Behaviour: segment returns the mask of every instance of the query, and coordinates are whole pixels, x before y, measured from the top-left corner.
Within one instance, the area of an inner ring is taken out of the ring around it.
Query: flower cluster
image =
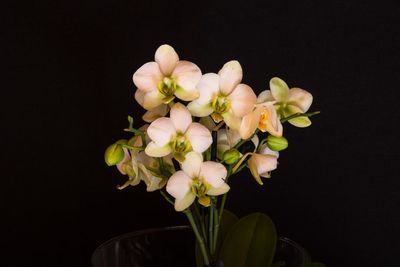
[[[276,169],[279,152],[287,147],[288,143],[284,137],[282,123],[286,121],[297,127],[308,127],[311,123],[309,117],[316,113],[307,113],[313,99],[311,93],[299,88],[290,88],[282,79],[275,77],[269,81],[269,89],[261,92],[258,97],[249,85],[242,83],[243,72],[240,63],[235,60],[229,61],[216,73],[203,74],[197,65],[189,61],[181,60],[175,50],[170,45],[162,45],[156,50],[154,60],[143,65],[133,75],[133,81],[136,87],[135,99],[146,111],[142,118],[147,124],[137,129],[133,127],[133,118],[129,118],[130,124],[127,130],[135,135],[130,139],[122,139],[107,148],[105,158],[108,165],[115,165],[123,175],[127,175],[128,179],[119,189],[137,185],[142,181],[146,184],[148,192],[165,189],[175,200],[175,210],[184,211],[197,199],[202,206],[209,207],[213,197],[224,194],[229,191],[228,178],[247,166],[257,182],[263,184],[261,177],[269,178],[272,170]]]

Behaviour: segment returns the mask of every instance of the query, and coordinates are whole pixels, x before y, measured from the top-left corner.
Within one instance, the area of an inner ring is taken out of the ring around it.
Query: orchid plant
[[[135,99],[146,111],[142,118],[147,124],[135,128],[132,116],[128,116],[129,127],[124,130],[132,134],[131,139],[120,139],[105,150],[105,161],[110,166],[115,165],[121,174],[127,176],[126,182],[117,188],[122,189],[144,182],[148,192],[159,191],[166,200],[173,205],[175,210],[186,215],[196,237],[196,254],[198,266],[217,266],[218,262],[223,262],[225,267],[235,266],[271,266],[276,242],[276,232],[272,221],[265,215],[258,213],[247,216],[239,220],[233,213],[226,211],[225,207],[231,177],[248,168],[256,182],[262,186],[264,178],[271,178],[271,172],[277,168],[279,152],[288,146],[288,141],[283,135],[283,124],[287,122],[296,127],[304,128],[311,125],[310,117],[320,112],[307,113],[313,101],[312,95],[305,90],[298,88],[289,88],[285,81],[275,76],[269,82],[269,89],[261,92],[258,97],[249,85],[242,83],[243,72],[240,63],[235,60],[229,61],[216,73],[203,74],[196,64],[180,59],[174,48],[168,45],[162,45],[156,50],[154,60],[143,65],[133,75],[133,81],[136,87]],[[248,236],[248,230],[257,231],[260,235]],[[252,252],[243,248],[246,244],[252,247]]]

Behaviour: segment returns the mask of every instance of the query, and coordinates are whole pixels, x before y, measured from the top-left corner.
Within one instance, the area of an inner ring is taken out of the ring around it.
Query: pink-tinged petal
[[[122,165],[131,160],[131,158],[127,148],[123,148],[124,154],[124,156],[123,160],[119,162],[116,166],[120,173],[124,175],[126,175],[126,172],[123,170]]]
[[[204,117],[210,115],[213,111],[213,107],[212,109],[211,103],[207,103],[203,104],[195,100],[195,101],[190,102],[187,107],[190,112],[193,116],[200,117]]]
[[[302,111],[303,113],[308,111],[311,105],[313,100],[313,95],[308,92],[307,91],[300,88],[293,88],[289,90],[288,97],[288,104],[290,104],[299,107]]]
[[[212,141],[212,137],[210,131],[204,126],[199,123],[192,123],[188,128],[185,134],[186,136],[189,140],[192,147],[195,152],[201,153],[205,151],[211,145]]]
[[[162,104],[163,104],[163,100],[165,96],[162,94],[157,90],[146,92],[143,99],[143,106],[146,110],[150,110]]]
[[[205,116],[205,117],[200,118],[199,123],[200,123],[206,127],[207,129],[212,130],[216,127],[216,125],[213,119],[209,116]]]
[[[200,95],[198,99],[195,100],[200,104],[211,103],[214,98],[218,95],[219,91],[219,82],[220,78],[217,74],[213,73],[207,73],[202,76],[197,86]]]
[[[190,177],[194,178],[199,176],[201,167],[203,162],[203,158],[201,154],[193,151],[191,152],[190,152],[185,155],[185,159],[181,166],[183,171]]]
[[[257,171],[259,174],[263,174],[271,171],[276,169],[277,167],[277,157],[270,155],[257,154],[253,154],[252,159],[254,160],[257,167]]]
[[[179,61],[174,70],[172,75],[176,80],[178,86],[182,88],[186,91],[192,91],[196,89],[196,87],[200,80],[202,76],[200,68],[195,64],[191,62],[187,61]]]
[[[239,84],[228,97],[230,101],[231,105],[231,109],[236,117],[242,117],[248,114],[252,111],[253,111],[255,103],[257,98],[253,90],[252,90],[250,86],[243,84]]]
[[[172,73],[179,60],[178,54],[175,51],[172,47],[166,44],[165,45],[161,45],[156,51],[155,56],[155,60],[158,64],[161,71],[165,76],[170,76]]]
[[[234,112],[229,111],[224,113],[223,112],[222,116],[225,122],[228,127],[235,130],[240,131],[240,127],[242,118],[238,117],[237,117],[232,113]]]
[[[275,77],[270,80],[270,85],[271,93],[275,100],[279,102],[284,102],[285,104],[288,98],[289,88],[287,84],[281,79],[277,77]]]
[[[155,142],[151,142],[146,146],[145,151],[145,152],[148,156],[153,157],[163,157],[169,155],[172,151],[171,147],[167,144],[163,146],[158,146]]]
[[[153,141],[159,146],[163,146],[169,143],[176,132],[175,126],[170,118],[163,117],[156,120],[151,123],[147,130],[147,133],[152,141]]]
[[[257,103],[270,102],[274,102],[275,100],[270,90],[265,90],[263,91],[258,95],[257,99]]]
[[[311,121],[308,117],[304,116],[303,117],[299,117],[292,119],[291,118],[288,122],[293,125],[297,127],[302,128],[307,127],[311,125]],[[291,105],[287,105],[285,109],[283,109],[284,116],[287,117],[296,113],[303,113],[301,109],[299,107]]]
[[[188,176],[181,170],[176,172],[169,178],[169,179],[167,183],[166,189],[168,193],[172,196],[177,199],[181,199],[185,197],[185,196],[191,189],[191,187],[192,179]]]
[[[191,206],[191,205],[194,201],[196,197],[190,190],[185,196],[184,198],[180,199],[176,199],[175,202],[174,206],[175,210],[179,212],[184,210]]]
[[[150,123],[157,119],[161,117],[163,117],[167,114],[169,109],[168,105],[162,104],[157,107],[148,111],[144,114],[142,118],[145,122],[149,122]]]
[[[228,185],[225,183],[223,183],[220,187],[216,188],[211,187],[208,191],[207,194],[207,195],[214,196],[222,195],[228,192],[230,189],[229,185]]]
[[[148,62],[141,66],[133,75],[133,81],[136,86],[139,89],[148,92],[148,91],[157,90],[157,86],[159,82],[162,78],[163,76],[161,72],[157,63],[155,62]]]
[[[134,94],[135,99],[139,104],[140,105],[143,107],[144,101],[144,97],[146,93],[146,91],[141,90],[137,89],[135,92],[135,96]]]
[[[243,75],[241,66],[239,62],[235,60],[234,60],[227,62],[218,73],[220,77],[220,84],[219,82],[220,91],[225,95],[229,95],[236,86],[241,82],[242,78]]]
[[[277,157],[270,155],[253,154],[248,161],[248,165],[251,172],[253,176],[259,184],[263,184],[262,179],[261,181],[260,175],[265,177],[268,173],[268,172],[273,170],[276,169],[277,165]]]
[[[247,139],[251,137],[254,133],[257,128],[260,121],[260,118],[263,107],[257,107],[254,111],[244,116],[241,122],[240,131],[240,137],[243,139]]]
[[[198,93],[197,89],[189,90],[184,90],[183,88],[179,87],[177,87],[175,92],[175,96],[180,99],[184,101],[191,101],[197,99],[199,96],[199,91]]]
[[[179,131],[183,133],[187,131],[188,126],[192,123],[192,118],[191,114],[188,109],[184,105],[180,103],[177,103],[172,106],[170,113],[170,116],[171,120],[175,127],[176,131]]]
[[[217,188],[221,186],[221,185],[225,183],[224,180],[225,179],[227,175],[227,171],[225,167],[220,163],[215,162],[211,161],[206,161],[201,165],[200,176],[204,178],[212,187]]]

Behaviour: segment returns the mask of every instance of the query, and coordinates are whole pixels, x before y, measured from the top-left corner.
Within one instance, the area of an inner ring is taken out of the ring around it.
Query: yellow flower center
[[[260,120],[258,126],[259,129],[263,132],[265,132],[266,131],[268,122],[270,118],[270,115],[267,109],[263,109],[262,114],[261,112]]]
[[[159,92],[165,96],[165,98],[163,99],[166,104],[173,100],[174,98],[174,94],[176,90],[177,85],[175,79],[171,77],[164,77],[157,85]]]
[[[211,202],[210,197],[206,195],[206,194],[210,188],[210,185],[202,179],[198,177],[195,177],[192,182],[191,189],[192,193],[198,197],[198,202],[202,205],[206,207],[208,207],[209,206]]]
[[[185,154],[192,150],[192,146],[191,146],[190,142],[183,133],[177,133],[177,134],[173,140],[171,145],[172,149],[174,152],[174,156],[179,162],[183,162],[185,158],[184,159]]]
[[[214,98],[212,102],[212,107],[214,111],[211,115],[211,116],[216,123],[218,123],[223,120],[223,117],[220,115],[230,110],[230,102],[226,96],[219,95]]]

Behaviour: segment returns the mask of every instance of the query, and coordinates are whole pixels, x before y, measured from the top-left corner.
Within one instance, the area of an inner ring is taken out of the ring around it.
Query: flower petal
[[[277,77],[275,77],[270,80],[270,87],[273,98],[279,102],[283,102],[286,103],[288,96],[289,88],[287,84],[281,79]]]
[[[201,79],[202,75],[200,68],[195,64],[191,62],[187,61],[179,61],[173,71],[172,75],[176,80],[177,84],[186,91],[190,91],[195,90],[197,85]]]
[[[146,93],[143,98],[143,108],[147,109],[145,110],[150,110],[162,104],[163,104],[163,100],[165,96],[162,94],[157,90],[153,90]]]
[[[235,130],[240,131],[241,119],[241,118],[235,116],[232,111],[230,111],[222,114],[222,116],[227,126]]]
[[[266,102],[261,105],[262,109],[262,114],[261,118],[262,118],[259,123],[259,129],[263,132],[268,132],[273,135],[279,137],[281,137],[283,132],[283,127],[281,123],[275,108],[273,104],[270,102]]]
[[[192,123],[192,118],[191,114],[188,109],[184,105],[180,103],[177,103],[172,106],[170,113],[170,116],[171,120],[175,127],[176,131],[179,131],[183,133],[187,131],[188,126]]]
[[[275,101],[274,96],[273,98],[272,94],[270,90],[265,90],[263,91],[258,95],[257,99],[257,103],[270,102],[271,102]]]
[[[158,64],[161,71],[165,76],[170,76],[172,73],[179,60],[178,54],[175,51],[170,45],[164,44],[159,47],[156,51],[155,56],[155,60]]]
[[[191,102],[190,102],[187,107],[190,112],[193,116],[200,117],[204,117],[210,115],[213,111],[213,109],[210,103],[206,103],[204,104],[200,103],[196,100]]]
[[[204,126],[199,123],[192,123],[188,128],[185,134],[190,141],[192,147],[194,151],[201,153],[205,151],[211,144],[212,142],[212,138],[209,130]]]
[[[185,155],[185,159],[181,166],[183,171],[190,177],[197,177],[199,176],[201,167],[203,162],[203,158],[201,154],[193,151],[191,152],[190,152]]]
[[[207,103],[211,103],[214,98],[218,95],[219,91],[219,84],[220,78],[217,74],[213,73],[207,73],[202,76],[197,86],[200,95],[198,99],[196,99],[197,102],[202,104]]]
[[[150,123],[157,119],[161,117],[163,117],[168,113],[169,107],[168,105],[162,104],[155,108],[147,111],[142,117],[143,120]]]
[[[175,126],[170,118],[163,117],[156,120],[151,123],[147,130],[147,133],[152,141],[153,141],[159,146],[163,146],[168,143],[169,143],[172,138],[172,137],[176,132]]]
[[[216,196],[224,194],[230,190],[230,188],[228,184],[224,183],[219,187],[217,188],[212,187],[207,191],[207,195],[214,196]]]
[[[231,110],[233,111],[234,115],[238,117],[242,117],[253,111],[255,103],[257,98],[254,92],[250,86],[243,84],[239,84],[228,97],[230,101],[231,105]]]
[[[220,163],[219,163],[212,161],[205,161],[207,162],[203,162],[202,167],[201,165],[200,177],[203,177],[212,187],[217,188],[221,186],[221,185],[225,183],[224,180],[225,179],[227,175],[227,171],[225,167]]]
[[[172,151],[171,147],[167,144],[163,146],[158,146],[155,142],[151,142],[146,146],[145,151],[145,152],[148,156],[153,157],[163,157],[170,154]]]
[[[126,172],[123,170],[122,165],[129,161],[130,161],[131,157],[129,153],[127,148],[123,148],[124,153],[124,157],[122,161],[121,161],[117,164],[116,165],[117,168],[121,174],[126,175]]]
[[[273,155],[253,154],[251,158],[254,160],[257,167],[257,171],[259,174],[263,174],[276,169],[277,167],[277,157],[273,156]]]
[[[313,95],[308,92],[307,91],[300,88],[293,88],[289,90],[288,97],[288,104],[290,104],[299,107],[302,111],[303,113],[308,111],[311,105],[313,100]]]
[[[240,137],[243,139],[247,139],[251,137],[253,135],[259,124],[262,110],[264,108],[260,107],[257,107],[254,111],[244,116],[241,122],[240,131]]]
[[[176,89],[175,93],[174,93],[176,97],[184,101],[191,101],[196,99],[199,97],[199,93],[196,89],[190,90],[186,90],[179,86]]]
[[[291,118],[288,122],[294,126],[302,128],[307,127],[311,125],[311,121],[308,117],[302,116],[304,117],[299,117],[292,119]],[[284,109],[283,110],[284,116],[287,117],[296,113],[302,113],[302,111],[299,107],[291,105],[286,105],[288,106]]]
[[[169,178],[169,179],[167,183],[166,189],[168,193],[172,196],[177,199],[181,199],[184,198],[187,193],[187,192],[191,190],[191,186],[192,180],[188,175],[184,173],[185,172],[181,170],[176,172]]]
[[[274,157],[279,158],[279,153],[278,151],[274,151],[269,148],[267,148],[269,147],[265,144],[261,146],[258,153],[260,154],[269,155],[276,156]]]
[[[144,96],[146,93],[146,91],[141,90],[137,89],[135,92],[135,96],[134,94],[135,99],[139,104],[140,105],[143,107],[144,100]]]
[[[220,77],[219,87],[221,92],[226,95],[229,95],[236,86],[241,82],[242,78],[243,75],[241,66],[239,62],[235,60],[233,60],[224,64],[222,68],[218,73]]]
[[[175,202],[175,206],[174,204],[175,210],[179,212],[184,210],[188,208],[194,201],[196,197],[190,190],[185,196],[184,198],[180,199],[176,199]]]
[[[141,90],[146,91],[158,90],[157,89],[158,82],[162,79],[162,74],[157,63],[155,62],[148,62],[141,66],[133,75],[133,80],[134,84]]]

